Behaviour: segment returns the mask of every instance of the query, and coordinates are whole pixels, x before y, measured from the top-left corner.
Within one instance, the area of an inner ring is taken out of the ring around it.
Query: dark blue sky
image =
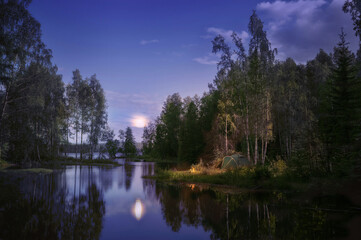
[[[203,94],[207,89],[207,84],[213,81],[216,70],[217,57],[211,54],[211,40],[216,34],[221,33],[227,36],[234,30],[244,37],[246,45],[248,39],[247,28],[249,17],[255,8],[263,21],[271,42],[279,51],[278,59],[292,57],[298,62],[303,63],[314,57],[320,47],[330,52],[337,42],[340,28],[344,27],[351,43],[352,49],[356,49],[356,39],[353,35],[351,18],[340,10],[344,0],[330,0],[262,1],[228,0],[73,0],[33,0],[29,10],[42,25],[43,39],[49,48],[53,50],[53,61],[58,67],[65,83],[71,82],[72,71],[78,68],[84,78],[96,73],[106,93],[108,102],[109,123],[112,128],[117,131],[131,125],[131,119],[135,116],[143,116],[151,120],[160,113],[162,104],[168,95],[178,91],[183,97]],[[133,127],[137,141],[141,140],[142,129]]]

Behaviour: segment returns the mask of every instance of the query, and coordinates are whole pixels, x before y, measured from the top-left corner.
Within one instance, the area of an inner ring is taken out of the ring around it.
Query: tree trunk
[[[262,134],[261,139],[261,158],[262,166],[264,164],[264,160],[263,162],[264,156],[264,137]]]
[[[266,152],[264,152],[263,165],[265,162],[266,155],[267,153],[268,141],[266,139],[265,144],[265,150],[264,151]]]
[[[80,152],[80,160],[82,160],[83,146],[83,126],[82,124],[81,131],[81,137]]]
[[[5,112],[8,100],[9,91],[7,88],[6,92],[4,102],[2,109],[2,111],[0,117],[0,125],[1,127],[1,123],[5,115]]]
[[[258,127],[256,122],[255,129],[255,143],[254,158],[254,162],[256,166],[258,159]]]
[[[76,152],[76,158],[77,160],[78,148],[77,144],[78,142],[78,130],[76,130],[76,144],[75,148]]]
[[[250,164],[251,162],[250,150],[249,137],[249,121],[248,108],[247,106],[246,113],[246,134],[247,150],[247,158],[249,162]]]
[[[67,156],[67,152],[69,144],[69,120],[67,117],[67,144],[65,149],[64,150],[66,158]]]
[[[37,143],[37,151],[39,163],[41,161],[39,149],[39,145]]]
[[[93,146],[94,148],[93,143],[93,132],[94,122],[93,117],[91,123],[90,139],[90,158],[92,161],[93,157]]]
[[[226,124],[225,133],[226,131],[225,138],[225,152],[227,156],[228,148],[228,131],[227,127],[228,129],[227,120],[227,114],[226,116]]]

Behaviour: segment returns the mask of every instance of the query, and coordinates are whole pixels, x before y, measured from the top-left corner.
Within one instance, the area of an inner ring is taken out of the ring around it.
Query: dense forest
[[[221,34],[213,39],[213,53],[220,55],[217,74],[208,91],[201,98],[197,96],[182,99],[178,93],[169,96],[165,102],[160,116],[143,130],[143,150],[145,155],[161,158],[176,158],[181,161],[187,161],[194,163],[200,160],[209,161],[222,158],[226,155],[237,152],[243,154],[253,165],[266,165],[278,160],[289,166],[293,166],[296,174],[327,174],[331,172],[344,175],[360,158],[361,140],[361,104],[360,49],[356,55],[349,49],[346,34],[340,28],[339,41],[332,53],[327,53],[321,48],[315,58],[304,64],[297,63],[291,58],[281,61],[276,59],[277,49],[273,49],[269,41],[262,21],[254,10],[249,20],[248,29],[250,36],[248,51],[246,51],[242,39],[234,32],[232,36],[233,41],[230,45]],[[358,1],[346,1],[343,11],[352,15],[356,35],[361,38],[361,23],[360,19],[361,7]]]
[[[37,162],[56,158],[63,152],[75,152],[77,157],[83,158],[83,153],[87,153],[87,158],[93,159],[94,150],[106,152],[119,151],[119,145],[114,151],[114,134],[107,124],[107,109],[104,91],[95,74],[84,79],[77,68],[73,73],[72,83],[68,84],[63,83],[62,77],[58,72],[57,66],[52,63],[52,52],[41,40],[42,35],[40,24],[37,20],[33,18],[27,9],[31,1],[26,0],[22,1],[0,1],[0,8],[0,91],[0,160],[22,163]],[[128,137],[133,145],[129,151],[135,152],[134,141],[130,127],[127,131]],[[100,141],[105,144],[99,145]]]

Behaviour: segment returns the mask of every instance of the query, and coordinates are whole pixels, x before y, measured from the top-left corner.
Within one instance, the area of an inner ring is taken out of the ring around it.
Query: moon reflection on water
[[[132,213],[135,218],[139,221],[144,215],[145,211],[144,205],[141,201],[140,199],[137,199],[134,204],[132,208]]]

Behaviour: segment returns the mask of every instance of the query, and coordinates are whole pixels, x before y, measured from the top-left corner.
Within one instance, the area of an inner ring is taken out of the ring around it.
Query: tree
[[[202,148],[202,137],[201,128],[199,124],[199,112],[198,108],[195,103],[196,99],[194,100],[190,99],[189,103],[186,104],[184,112],[185,112],[180,129],[179,142],[178,159],[185,160],[189,162],[194,163],[199,155]]]
[[[19,86],[19,77],[29,63],[33,61],[50,64],[51,53],[50,49],[46,49],[44,44],[41,40],[41,34],[40,23],[35,19],[31,15],[27,9],[31,1],[18,1],[1,1],[0,6],[0,56],[0,91],[1,101],[0,124],[6,116],[7,106],[12,99],[11,93],[13,87]]]
[[[125,133],[125,137],[123,151],[126,156],[132,156],[136,155],[137,151],[135,144],[135,142],[132,131],[130,127],[127,127]]]
[[[115,159],[116,158],[116,154],[118,151],[120,143],[119,140],[113,138],[115,137],[114,131],[109,128],[110,127],[106,125],[106,126],[102,132],[101,140],[104,142],[105,142],[105,147],[106,151],[111,159]]]
[[[355,146],[355,142],[360,136],[360,102],[361,80],[357,77],[356,78],[357,70],[355,66],[355,58],[349,49],[345,38],[346,34],[342,31],[340,35],[340,41],[334,50],[335,66],[332,71],[332,74],[329,82],[329,86],[325,101],[329,100],[326,109],[326,115],[323,123],[326,136],[326,140],[330,145],[330,150],[340,152],[338,153],[346,154],[355,149],[351,148]]]
[[[94,73],[91,77],[89,81],[89,86],[91,95],[89,105],[90,103],[90,129],[89,133],[88,140],[90,144],[90,157],[92,160],[94,149],[98,144],[101,134],[102,129],[104,129],[107,122],[106,103],[104,92],[103,88],[101,86],[99,81]]]
[[[25,102],[34,92],[32,91],[48,80],[52,87],[52,81],[56,73],[56,68],[51,65],[51,50],[46,49],[45,45],[41,40],[41,31],[39,22],[33,18],[27,9],[31,1],[1,1],[0,4],[0,107],[0,150],[2,157],[5,156],[5,148],[9,151],[8,157],[16,155],[16,159],[21,160],[28,161],[34,153],[34,146],[41,148],[39,144],[34,144],[29,140],[33,138],[34,127],[42,133],[38,137],[43,140],[45,136],[43,129],[39,129],[40,125],[35,125],[34,121],[25,118],[34,113],[30,113],[32,104],[38,104],[34,102]],[[48,122],[53,125],[51,137],[57,131],[54,131],[55,123],[51,122],[59,116],[53,112]],[[41,149],[37,150],[36,159],[40,159]],[[42,95],[38,95],[38,99],[44,100],[46,92]],[[51,142],[52,148],[52,154],[56,145],[54,141]],[[51,78],[45,80],[44,77],[51,75]],[[27,137],[22,139],[20,134]],[[16,148],[15,146],[21,147],[21,150]],[[39,124],[39,119],[35,122]],[[15,139],[16,135],[20,139]]]
[[[90,80],[86,79],[84,80],[80,80],[79,85],[77,90],[78,92],[78,99],[80,115],[80,158],[82,161],[83,157],[83,135],[89,133],[90,131],[90,123],[89,123],[91,116],[91,109],[92,105],[95,105],[95,102],[89,85],[89,81]]]
[[[143,139],[142,144],[142,151],[144,155],[153,155],[154,153],[154,148],[156,133],[156,126],[155,122],[148,122],[150,123],[146,126],[144,128],[142,139]]]
[[[80,91],[82,84],[83,80],[79,70],[77,68],[73,73],[73,82],[67,86],[67,94],[69,106],[69,112],[71,120],[70,121],[70,125],[75,132],[76,155],[76,159],[77,158],[78,150],[78,134],[80,131],[82,127],[81,120],[80,97]]]
[[[26,162],[30,162],[34,160],[41,161],[43,156],[47,158],[57,156],[60,144],[63,134],[61,130],[64,119],[64,86],[60,75],[56,74],[56,68],[49,69],[39,64],[33,63],[26,70],[19,83],[24,87],[26,86],[26,91],[21,91],[17,88],[13,88],[13,92],[14,100],[8,104],[8,116],[6,120],[7,130],[10,134],[8,139],[10,148],[8,158],[17,159]],[[36,78],[32,77],[36,74]]]
[[[249,65],[248,74],[251,84],[249,91],[251,92],[252,110],[253,115],[255,143],[254,152],[254,163],[257,164],[259,156],[258,149],[259,136],[261,139],[261,158],[262,164],[264,164],[267,151],[267,147],[271,136],[272,129],[269,128],[270,126],[271,115],[270,106],[271,99],[270,98],[271,72],[274,60],[274,55],[277,50],[272,50],[271,45],[267,38],[267,34],[263,29],[263,23],[254,11],[250,18],[250,21],[248,27],[251,37],[249,45]]]
[[[178,143],[180,126],[181,122],[182,106],[182,100],[179,94],[175,93],[174,95],[168,96],[166,101],[164,104],[160,119],[164,125],[164,132],[165,130],[164,139],[164,156],[169,157],[177,157],[178,149]]]

